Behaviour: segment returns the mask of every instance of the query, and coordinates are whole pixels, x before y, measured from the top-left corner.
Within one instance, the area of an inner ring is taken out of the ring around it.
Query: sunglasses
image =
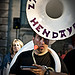
[[[42,40],[43,39],[45,44],[47,44],[48,45],[49,43],[49,39],[44,38],[40,36],[39,35],[39,40]]]

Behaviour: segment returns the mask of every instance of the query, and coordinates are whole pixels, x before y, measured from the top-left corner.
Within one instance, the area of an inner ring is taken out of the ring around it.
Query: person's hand
[[[45,67],[44,67],[40,65],[34,64],[32,65],[37,67],[37,69],[32,69],[32,68],[29,70],[37,75],[44,75],[44,74],[46,71]]]

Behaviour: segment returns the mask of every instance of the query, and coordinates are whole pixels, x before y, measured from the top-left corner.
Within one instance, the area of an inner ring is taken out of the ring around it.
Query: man
[[[75,67],[75,60],[74,62],[75,56],[75,49],[72,49],[72,50],[68,52],[64,59],[64,61],[68,70],[70,74],[70,75],[74,75],[75,71],[74,69]]]
[[[33,39],[34,45],[37,45],[38,46],[36,50],[34,51],[35,50],[31,50],[24,52],[22,52],[18,57],[16,61],[13,65],[10,70],[10,73],[8,74],[13,75],[50,75],[51,74],[54,69],[55,71],[55,63],[53,58],[49,52],[48,49],[49,40],[44,38],[43,38],[37,34],[35,32],[34,35]],[[68,73],[66,67],[62,61],[60,62],[62,62],[61,65],[61,72],[66,73]],[[22,66],[33,66],[38,68],[22,68]],[[48,68],[49,67],[51,68]]]

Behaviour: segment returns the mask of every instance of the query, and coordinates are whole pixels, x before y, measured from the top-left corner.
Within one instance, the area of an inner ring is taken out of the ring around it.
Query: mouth
[[[38,53],[42,53],[44,50],[44,46],[40,46],[37,50]]]
[[[44,50],[44,46],[40,46],[41,51],[43,48]]]
[[[18,51],[17,47],[15,50],[16,51]]]

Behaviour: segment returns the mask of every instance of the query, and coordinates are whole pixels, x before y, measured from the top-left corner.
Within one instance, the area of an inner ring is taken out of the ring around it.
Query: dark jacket
[[[70,75],[74,75],[75,71],[74,69],[75,67],[75,49],[74,49],[69,52],[67,54],[64,59],[64,61],[68,70],[70,74]]]

